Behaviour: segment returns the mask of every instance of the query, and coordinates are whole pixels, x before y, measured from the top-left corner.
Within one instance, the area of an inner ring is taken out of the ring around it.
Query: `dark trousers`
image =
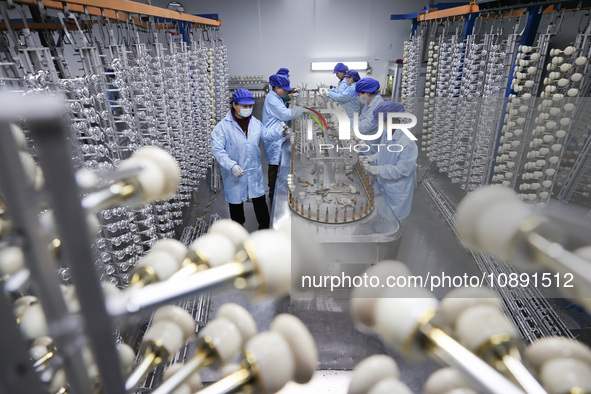
[[[265,195],[252,199],[255,215],[257,219],[259,225],[258,229],[268,229],[270,224],[270,217],[268,207],[265,200]],[[245,221],[244,208],[244,203],[236,204],[230,204],[229,202],[230,216],[232,220],[244,225]]]
[[[268,174],[269,196],[269,200],[272,205],[273,202],[274,194],[278,173],[279,165],[275,165],[269,164],[268,167]]]

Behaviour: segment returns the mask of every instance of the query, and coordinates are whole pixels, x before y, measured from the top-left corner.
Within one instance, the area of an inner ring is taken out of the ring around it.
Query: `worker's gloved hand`
[[[232,173],[234,176],[238,178],[243,176],[244,174],[244,173],[243,169],[237,164],[232,167]]]
[[[368,163],[374,163],[375,161],[373,157],[371,156],[366,156],[366,159]]]
[[[285,137],[289,132],[289,127],[283,122],[281,122],[281,127],[282,127],[280,132],[282,137]]]
[[[369,168],[369,172],[373,175],[377,175],[379,172],[379,166],[370,166]]]

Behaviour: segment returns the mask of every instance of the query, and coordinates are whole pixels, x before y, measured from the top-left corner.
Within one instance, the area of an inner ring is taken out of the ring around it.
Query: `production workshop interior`
[[[591,3],[585,0],[478,0],[438,2],[434,0],[217,0],[0,0],[0,290],[0,394],[134,394],[309,393],[360,394],[591,393]]]

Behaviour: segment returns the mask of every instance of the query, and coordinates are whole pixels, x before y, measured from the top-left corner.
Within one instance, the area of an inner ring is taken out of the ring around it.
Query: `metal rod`
[[[516,349],[512,349],[512,351],[502,357],[502,361],[506,368],[519,384],[528,394],[532,393],[547,394],[546,390],[541,385],[531,374],[529,370],[522,364],[520,357],[516,357],[510,353],[514,352],[520,353]]]
[[[41,231],[37,217],[39,206],[34,190],[25,186],[26,178],[20,160],[17,147],[8,124],[6,121],[0,123],[0,160],[1,166],[4,170],[0,172],[0,187],[4,193],[3,198],[13,223],[14,230],[26,240],[26,245],[23,249],[24,256],[31,273],[32,285],[41,302],[50,331],[58,346],[67,345],[74,333],[53,332],[52,327],[64,327],[62,323],[68,314],[67,308],[59,287],[60,280],[55,269],[55,263],[45,249],[48,241]],[[82,360],[80,349],[74,349],[70,362],[65,363],[64,368],[73,391],[83,393],[90,393],[90,380]],[[16,107],[13,114],[5,113],[0,114],[6,118],[17,116],[25,111]],[[55,129],[56,125],[51,122],[46,122],[46,132],[50,135]],[[9,102],[13,103],[18,100],[11,96],[5,96],[1,102]],[[54,119],[61,112],[57,110],[55,115],[47,116]],[[22,103],[25,109],[29,104]]]
[[[161,384],[157,389],[153,391],[153,394],[169,394],[177,388],[189,378],[193,374],[210,364],[212,360],[207,351],[201,349],[197,349],[195,355],[190,359],[173,375]]]
[[[244,368],[231,374],[215,383],[212,384],[206,388],[199,391],[196,393],[203,394],[213,394],[230,393],[240,388],[246,384],[254,378],[254,373],[246,368]]]
[[[109,297],[106,302],[107,310],[111,316],[120,316],[130,313],[134,313],[144,309],[175,300],[225,284],[232,283],[234,279],[248,275],[254,272],[254,268],[246,263],[229,263],[200,272],[183,279],[173,280],[153,284],[126,294]]]
[[[156,353],[152,351],[144,355],[144,356],[141,362],[129,377],[125,383],[125,390],[130,391],[134,389],[139,383],[147,374],[152,367],[154,366],[156,358]]]
[[[101,377],[103,390],[110,393],[122,392],[123,380],[118,356],[112,334],[113,329],[112,322],[105,310],[104,298],[98,275],[92,263],[94,259],[90,248],[91,243],[85,211],[81,207],[78,188],[72,166],[67,132],[60,118],[58,109],[65,110],[63,102],[52,97],[44,97],[36,102],[31,102],[32,98],[27,96],[25,105],[38,111],[45,106],[50,115],[45,118],[37,117],[29,122],[31,133],[37,143],[39,157],[47,183],[47,187],[62,242],[61,251],[64,261],[72,273],[72,280],[76,288],[81,307],[81,314],[84,319],[84,328],[88,336]],[[48,245],[47,241],[41,245]],[[55,344],[60,348],[59,343]]]
[[[506,378],[481,359],[461,345],[442,330],[434,327],[427,323],[420,326],[420,332],[425,336],[432,348],[432,353],[447,364],[456,369],[468,378],[472,383],[485,392],[522,394],[523,392]]]

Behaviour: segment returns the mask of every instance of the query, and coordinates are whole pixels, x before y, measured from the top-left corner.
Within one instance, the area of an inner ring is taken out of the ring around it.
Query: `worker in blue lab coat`
[[[345,78],[347,85],[341,93],[335,89],[329,90],[329,96],[334,102],[339,102],[352,122],[353,120],[354,113],[359,113],[360,105],[355,88],[357,83],[361,79],[357,71],[351,69],[345,74]]]
[[[377,80],[370,78],[362,78],[357,82],[355,90],[359,98],[360,104],[364,104],[358,122],[358,129],[361,134],[368,135],[375,135],[378,130],[378,126],[377,123],[373,123],[373,112],[377,106],[379,104],[384,101],[379,92],[380,86],[379,82]],[[377,152],[377,148],[371,144],[376,144],[376,140],[368,140],[364,142],[370,146],[369,150],[365,153],[373,154]]]
[[[265,199],[265,193],[264,182],[259,145],[260,140],[267,141],[282,140],[282,128],[266,129],[258,119],[251,116],[255,98],[249,90],[239,89],[232,95],[231,108],[226,115],[215,127],[211,135],[211,146],[212,154],[221,166],[225,197],[229,205],[231,219],[243,225],[245,221],[243,202],[250,198],[253,203],[255,213],[260,229],[269,229],[270,220],[269,211]]]
[[[334,68],[333,70],[333,74],[337,74],[336,75],[339,80],[339,84],[335,87],[331,87],[329,91],[330,92],[332,90],[340,93],[345,90],[348,85],[347,81],[345,79],[345,74],[346,74],[348,70],[348,66],[342,63],[337,63]]]
[[[400,129],[395,129],[392,134],[392,139],[388,140],[386,131],[387,121],[386,113],[404,112],[404,105],[390,101],[384,101],[375,106],[372,122],[378,125],[379,113],[383,113],[384,131],[380,140],[380,151],[368,157],[370,163],[369,172],[376,177],[376,184],[379,190],[376,190],[376,196],[380,191],[399,220],[405,219],[409,215],[411,208],[415,182],[415,172],[417,164],[418,149],[416,143],[412,140]],[[400,123],[400,119],[393,119],[393,123]]]
[[[289,108],[289,103],[293,97],[293,93],[289,93],[283,97],[282,98],[287,108],[288,106]],[[283,75],[289,78],[289,69],[285,68],[280,68],[276,73],[276,75]]]
[[[294,106],[287,108],[282,100],[291,90],[289,78],[283,75],[274,74],[268,79],[272,90],[266,95],[262,113],[262,120],[265,127],[271,130],[278,130],[282,127],[280,123],[299,118],[305,111],[304,107]],[[276,181],[281,155],[281,148],[285,138],[271,142],[263,139],[263,148],[266,160],[269,165],[268,171],[269,199],[272,204],[273,200]]]

